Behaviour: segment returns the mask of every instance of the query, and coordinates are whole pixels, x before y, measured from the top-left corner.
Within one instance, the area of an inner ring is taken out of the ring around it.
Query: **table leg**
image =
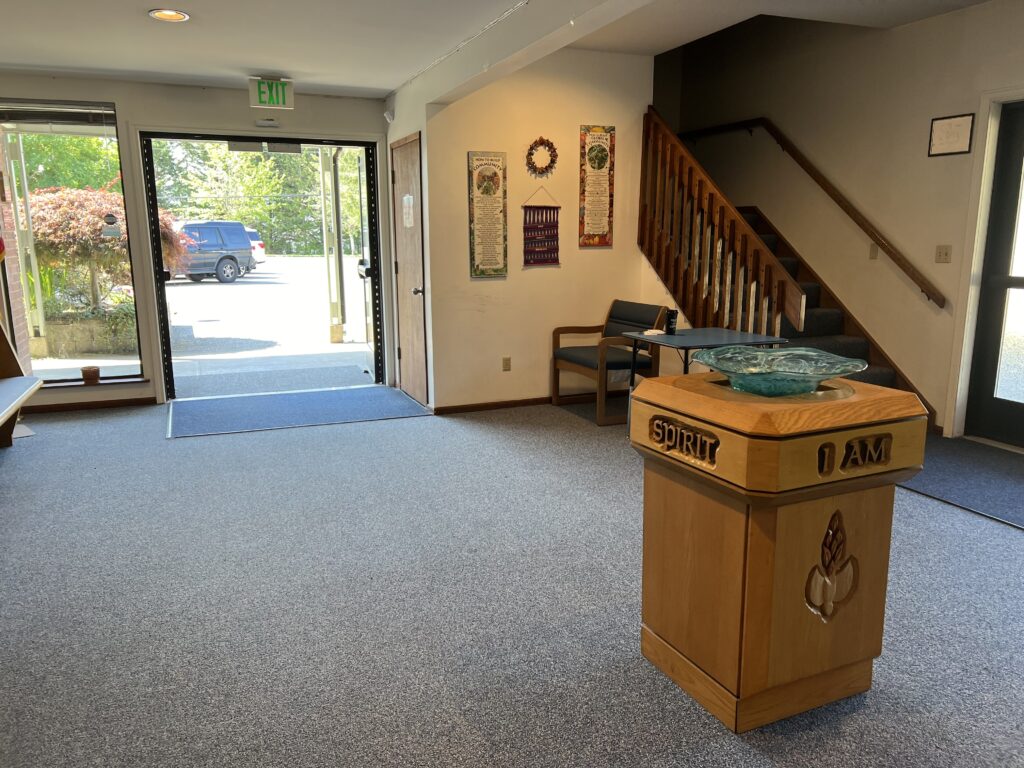
[[[689,374],[690,356],[690,349],[685,349],[683,354],[684,368],[684,374]]]
[[[630,370],[629,387],[630,391],[632,391],[634,387],[638,350],[638,340],[633,338],[632,349],[631,366]]]

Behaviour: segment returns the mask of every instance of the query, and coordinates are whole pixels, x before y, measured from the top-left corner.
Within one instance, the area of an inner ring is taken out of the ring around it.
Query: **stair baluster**
[[[721,192],[686,147],[651,106],[645,116],[643,142],[638,235],[638,245],[693,327],[715,326],[773,334],[779,334],[783,316],[797,329],[803,329],[806,300],[803,290],[728,199]]]

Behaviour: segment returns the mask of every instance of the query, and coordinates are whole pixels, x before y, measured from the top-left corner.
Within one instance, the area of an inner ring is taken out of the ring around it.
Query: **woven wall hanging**
[[[523,206],[524,266],[559,265],[559,216],[560,206],[542,186]],[[542,192],[550,202],[546,204],[536,204],[532,202]]]

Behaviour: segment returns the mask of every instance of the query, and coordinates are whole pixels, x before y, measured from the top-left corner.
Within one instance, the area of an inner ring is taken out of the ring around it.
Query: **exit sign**
[[[250,106],[254,108],[281,109],[294,109],[294,103],[293,84],[291,80],[279,79],[249,78]]]

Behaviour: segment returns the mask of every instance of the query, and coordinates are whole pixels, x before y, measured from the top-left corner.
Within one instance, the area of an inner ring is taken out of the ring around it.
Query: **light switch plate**
[[[509,372],[511,369],[511,357],[502,357],[502,372]]]
[[[935,253],[935,263],[951,263],[952,257],[952,245],[937,245]]]

